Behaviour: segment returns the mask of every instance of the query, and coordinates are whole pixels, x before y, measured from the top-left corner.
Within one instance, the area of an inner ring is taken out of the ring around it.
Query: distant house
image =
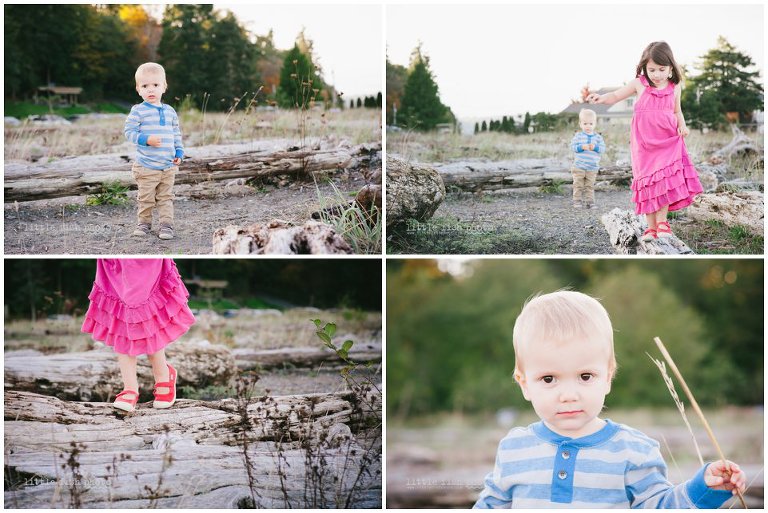
[[[559,114],[567,116],[572,115],[578,116],[579,111],[583,108],[587,108],[596,112],[597,116],[598,126],[613,125],[627,125],[631,123],[633,112],[633,108],[636,98],[633,96],[611,105],[580,103],[572,103]],[[618,90],[618,87],[601,88],[596,93],[602,95]]]

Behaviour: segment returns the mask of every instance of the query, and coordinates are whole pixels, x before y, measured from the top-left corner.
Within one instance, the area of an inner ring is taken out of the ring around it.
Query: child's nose
[[[561,389],[560,396],[560,400],[563,402],[574,401],[578,399],[578,394],[574,388],[568,387],[566,386]]]

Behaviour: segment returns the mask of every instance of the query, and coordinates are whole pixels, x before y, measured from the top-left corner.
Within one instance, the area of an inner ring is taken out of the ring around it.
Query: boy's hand
[[[710,488],[717,490],[721,490],[732,491],[735,496],[737,489],[743,493],[746,487],[746,476],[737,464],[726,460],[727,467],[721,459],[710,464],[705,471],[704,478],[706,485]],[[726,469],[730,468],[730,472]]]
[[[179,165],[181,164],[182,160],[182,159],[177,157],[172,160],[172,163],[178,166]]]
[[[583,151],[587,151],[591,150],[590,144],[583,144],[582,146],[581,144],[581,148]]]
[[[594,143],[589,145],[589,150],[592,151],[595,149],[595,145]]]
[[[162,145],[162,139],[160,136],[156,135],[152,135],[148,137],[147,141],[147,145],[149,146],[158,147]]]

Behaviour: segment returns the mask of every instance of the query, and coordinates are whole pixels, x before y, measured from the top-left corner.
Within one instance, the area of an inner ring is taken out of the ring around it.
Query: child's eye
[[[580,376],[581,380],[585,382],[587,382],[594,378],[594,375],[590,373],[582,373]]]
[[[541,380],[548,384],[550,384],[554,381],[554,377],[550,375],[549,375],[541,377]]]

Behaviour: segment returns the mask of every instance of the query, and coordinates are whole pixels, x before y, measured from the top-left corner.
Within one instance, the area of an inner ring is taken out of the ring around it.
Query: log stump
[[[257,254],[349,254],[353,253],[351,246],[329,225],[315,221],[307,221],[304,225],[294,226],[286,222],[278,220],[274,220],[268,223],[256,223],[249,226],[241,227],[233,225],[217,229],[213,235],[213,254],[236,254],[240,255]]]
[[[393,155],[387,155],[386,181],[386,223],[387,227],[404,223],[411,219],[422,221],[430,219],[445,198],[445,186],[439,173],[433,168],[426,165],[410,162]]]
[[[646,242],[639,240],[647,226],[643,218],[629,211],[615,208],[602,216],[601,220],[607,231],[616,254],[666,255],[681,254],[694,254],[692,250],[682,241],[675,236],[668,238],[661,238]]]
[[[717,220],[722,222],[727,226],[731,227],[739,225],[745,227],[752,235],[764,235],[764,193],[759,191],[737,190],[726,190],[723,191],[699,195],[687,209],[687,214],[690,218],[704,221],[711,220]]]

